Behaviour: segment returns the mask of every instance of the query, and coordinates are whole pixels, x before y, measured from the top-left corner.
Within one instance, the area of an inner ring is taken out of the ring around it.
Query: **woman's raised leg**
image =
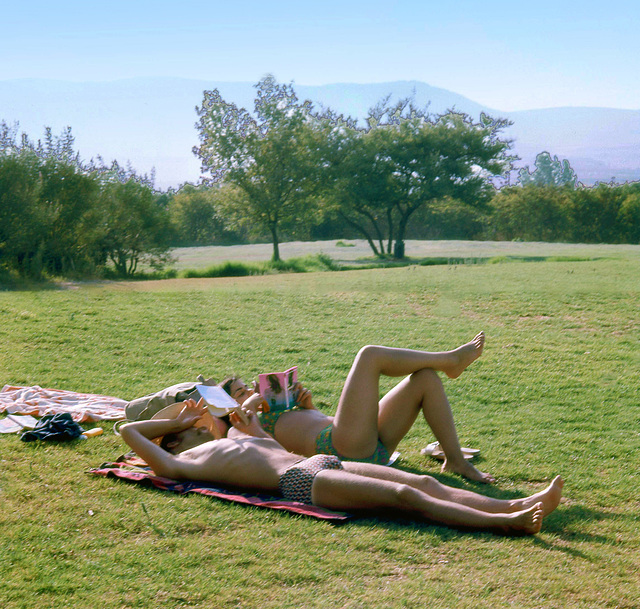
[[[380,435],[388,449],[392,451],[414,422],[423,405],[423,395],[414,391],[415,381],[412,387],[413,398],[407,395],[400,408],[393,408],[393,417],[387,416],[380,420],[379,397],[379,377],[383,375],[393,377],[410,375],[425,369],[441,371],[451,377],[458,377],[466,367],[481,355],[484,344],[484,333],[479,333],[472,341],[452,351],[431,352],[376,346],[366,346],[361,349],[355,359],[344,386],[334,420],[332,438],[335,448],[346,457],[354,459],[366,458],[374,452]],[[452,442],[447,442],[446,429],[457,444],[457,437],[449,409],[449,416],[442,420],[440,434],[448,445],[454,446]],[[449,408],[445,398],[446,408],[433,408],[432,422],[438,426],[437,414],[446,414],[445,410]],[[386,403],[394,405],[400,401],[389,398]]]
[[[465,459],[462,453],[451,408],[438,373],[431,369],[422,369],[406,378],[380,400],[378,425],[380,438],[385,445],[393,450],[410,429],[420,411],[445,453],[445,461],[443,465],[443,471],[453,472],[475,481],[490,483],[496,481],[491,475],[480,471]]]

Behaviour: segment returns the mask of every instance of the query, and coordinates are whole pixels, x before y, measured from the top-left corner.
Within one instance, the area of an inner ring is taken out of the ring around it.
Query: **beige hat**
[[[219,428],[209,410],[207,409],[199,420],[195,424],[196,427],[206,427],[216,439],[220,439],[222,436]],[[159,419],[174,419],[177,417],[184,407],[184,402],[177,402],[162,409],[152,416],[150,420]],[[153,439],[159,445],[163,436]]]

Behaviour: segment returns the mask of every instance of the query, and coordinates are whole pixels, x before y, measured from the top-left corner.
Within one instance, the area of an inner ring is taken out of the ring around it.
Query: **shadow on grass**
[[[586,544],[599,544],[605,546],[615,545],[617,542],[615,538],[604,535],[597,535],[579,530],[586,524],[613,517],[582,506],[563,507],[562,503],[557,510],[545,517],[540,535],[513,534],[444,525],[434,522],[415,520],[405,517],[396,517],[389,514],[355,514],[351,520],[333,525],[336,526],[346,526],[366,529],[381,528],[389,532],[422,531],[437,538],[443,543],[470,536],[490,540],[495,537],[524,538],[534,545],[550,550],[563,553],[590,562],[600,560],[577,547]]]

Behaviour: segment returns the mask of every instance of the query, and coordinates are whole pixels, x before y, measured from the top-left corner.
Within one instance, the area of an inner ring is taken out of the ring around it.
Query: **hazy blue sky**
[[[640,109],[640,2],[636,0],[540,0],[533,2],[486,0],[399,0],[337,1],[201,0],[113,0],[109,2],[32,0],[0,0],[0,79],[39,78],[80,81],[103,81],[142,76],[175,76],[216,81],[256,81],[266,73],[273,73],[279,81],[313,85],[343,82],[383,82],[399,80],[418,80],[459,93],[488,106],[505,111],[571,105]]]

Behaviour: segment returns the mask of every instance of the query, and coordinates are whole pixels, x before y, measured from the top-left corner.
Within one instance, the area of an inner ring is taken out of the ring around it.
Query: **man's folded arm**
[[[175,479],[180,477],[180,465],[174,456],[152,441],[155,438],[170,433],[177,433],[185,428],[174,419],[140,421],[129,423],[121,427],[120,432],[123,439],[139,457],[149,465],[156,475]]]

